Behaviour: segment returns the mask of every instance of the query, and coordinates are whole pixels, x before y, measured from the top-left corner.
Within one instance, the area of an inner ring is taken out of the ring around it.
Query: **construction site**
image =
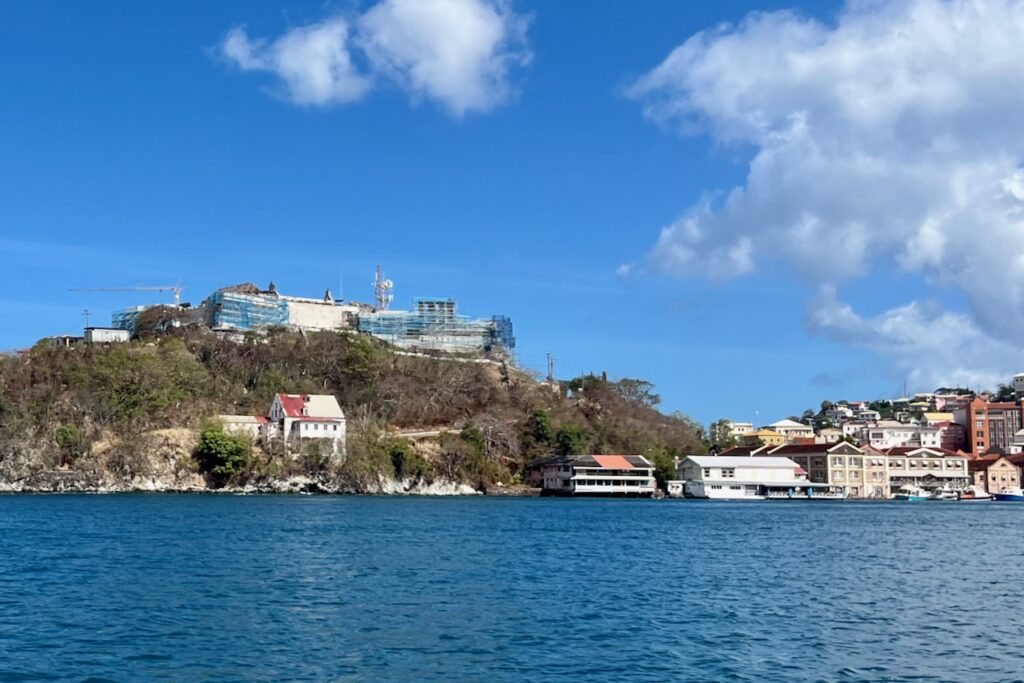
[[[281,294],[272,282],[265,290],[249,283],[217,289],[196,307],[181,301],[181,287],[98,288],[82,291],[173,291],[174,325],[200,325],[227,337],[241,339],[248,333],[259,333],[281,328],[302,331],[321,331],[352,330],[367,334],[400,348],[412,351],[429,351],[457,354],[514,356],[515,343],[512,322],[507,316],[496,315],[488,318],[476,318],[458,314],[455,299],[415,299],[413,310],[392,310],[394,284],[378,266],[374,283],[374,304],[335,300],[329,288],[321,298],[300,297]],[[112,314],[111,329],[126,331],[130,336],[136,333],[140,319],[147,311],[167,305],[143,305],[117,310]]]

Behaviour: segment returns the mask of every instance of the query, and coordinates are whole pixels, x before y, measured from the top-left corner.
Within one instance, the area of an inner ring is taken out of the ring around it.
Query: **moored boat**
[[[980,501],[991,501],[992,497],[988,492],[981,488],[976,486],[973,486],[960,492],[959,499],[961,502]]]
[[[1024,502],[1024,491],[1019,487],[1009,489],[992,494],[995,501],[1009,502]]]
[[[892,496],[895,500],[915,502],[931,500],[932,496],[931,493],[919,487],[911,485],[906,485],[901,487],[900,492]]]

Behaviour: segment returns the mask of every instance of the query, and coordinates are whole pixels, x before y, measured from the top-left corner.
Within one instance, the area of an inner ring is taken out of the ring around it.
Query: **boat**
[[[932,492],[932,496],[929,500],[946,501],[955,501],[959,499],[959,495],[957,491],[954,490],[947,484],[937,489]]]
[[[992,494],[995,501],[1008,502],[1024,502],[1024,492],[1020,487],[1016,487]]]
[[[992,497],[988,492],[981,488],[976,486],[973,486],[960,492],[959,500],[963,502],[978,501],[991,501]]]
[[[931,493],[919,487],[911,485],[906,485],[900,488],[900,492],[894,495],[895,500],[915,502],[931,500],[932,496]]]

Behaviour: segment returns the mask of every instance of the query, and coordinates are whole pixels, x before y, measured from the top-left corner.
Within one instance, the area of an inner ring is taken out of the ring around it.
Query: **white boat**
[[[959,495],[958,492],[949,487],[948,484],[940,488],[933,491],[930,500],[945,501],[955,501],[959,499]]]
[[[892,497],[896,500],[915,502],[930,500],[933,496],[932,493],[917,486],[911,485],[904,485],[897,494]]]
[[[971,486],[960,493],[959,499],[961,502],[984,501],[991,501],[992,497],[988,492],[981,488],[976,486]]]

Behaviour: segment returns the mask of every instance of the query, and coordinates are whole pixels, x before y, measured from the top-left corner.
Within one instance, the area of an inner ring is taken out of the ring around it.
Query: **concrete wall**
[[[121,329],[99,328],[90,328],[85,330],[84,335],[86,343],[116,343],[129,341],[130,335],[129,331]]]
[[[308,330],[334,330],[345,327],[350,327],[357,311],[357,307],[338,305],[326,302],[308,301],[299,301],[292,299],[287,299],[288,325]]]

